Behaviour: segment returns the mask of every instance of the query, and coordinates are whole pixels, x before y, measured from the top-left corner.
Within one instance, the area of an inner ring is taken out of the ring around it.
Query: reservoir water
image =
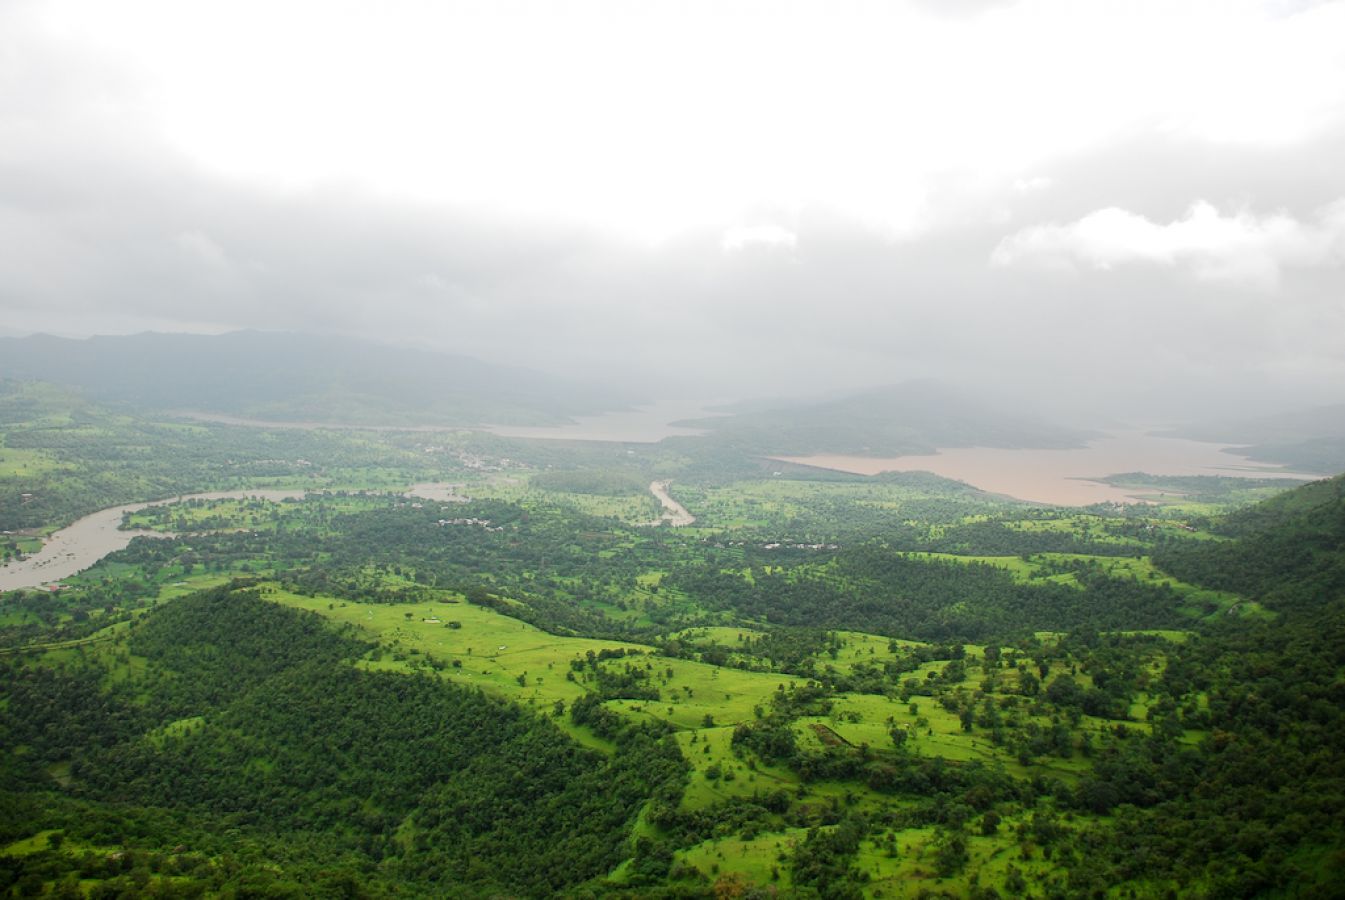
[[[1145,498],[1142,493],[1101,483],[1093,479],[1130,472],[1177,476],[1212,475],[1266,478],[1316,479],[1324,476],[1290,472],[1276,465],[1257,462],[1236,454],[1233,446],[1135,432],[1108,436],[1091,441],[1086,447],[1069,449],[952,448],[933,454],[881,458],[824,454],[799,457],[775,457],[783,461],[868,475],[894,471],[902,472],[925,471],[963,482],[986,491],[1033,502],[1069,506],[1081,506],[1099,502],[1134,502]]]

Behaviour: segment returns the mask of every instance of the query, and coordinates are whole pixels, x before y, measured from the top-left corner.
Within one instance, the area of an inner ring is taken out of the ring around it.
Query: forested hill
[[[695,425],[709,429],[714,440],[748,452],[787,455],[834,453],[878,456],[929,453],[945,447],[1062,448],[1082,446],[1089,433],[1061,427],[1015,412],[1005,412],[985,402],[933,381],[914,381],[821,402],[782,404],[769,408],[750,407],[736,415],[694,421]]]
[[[58,849],[22,858],[0,854],[0,897],[41,893],[43,878],[73,881],[74,897],[419,897],[552,896],[608,872],[628,855],[628,833],[637,811],[658,791],[679,792],[684,762],[655,728],[627,728],[610,756],[584,749],[564,735],[551,719],[428,675],[375,670],[379,653],[350,627],[334,632],[316,614],[285,609],[233,584],[188,596],[154,610],[130,626],[124,661],[89,652],[75,665],[31,665],[0,655],[0,746],[7,748],[0,770],[0,842],[7,844],[43,825],[74,845],[137,848],[62,859]],[[48,772],[68,770],[74,790],[60,792]],[[80,892],[74,875],[103,881],[93,893]],[[25,866],[33,866],[22,886],[8,892]]]
[[[471,358],[351,339],[287,333],[243,331],[219,335],[164,334],[152,333],[73,340],[43,335],[0,339],[0,377],[49,381],[77,387],[95,400],[129,403],[153,409],[184,410],[272,420],[299,420],[354,424],[547,424],[622,407],[634,399],[613,389],[584,385],[530,370],[499,365]]]
[[[1187,679],[1204,686],[1208,702],[1208,735],[1196,754],[1153,754],[1150,763],[1126,775],[1131,782],[1188,767],[1163,799],[1141,814],[1121,814],[1115,843],[1133,871],[1140,871],[1155,854],[1168,857],[1163,863],[1182,883],[1203,866],[1211,884],[1200,896],[1339,896],[1345,873],[1339,812],[1345,775],[1345,680],[1345,475],[1310,484],[1229,516],[1219,527],[1228,541],[1187,540],[1158,549],[1153,560],[1178,577],[1210,586],[1225,586],[1278,612],[1275,620],[1233,619],[1205,631],[1201,638],[1173,654],[1163,678],[1170,684]]]
[[[1345,597],[1345,475],[1309,484],[1231,515],[1217,528],[1231,540],[1216,542],[1180,542],[1162,547],[1155,555],[1156,563],[1181,579],[1236,592],[1259,600],[1274,609],[1286,611],[1314,610]]]

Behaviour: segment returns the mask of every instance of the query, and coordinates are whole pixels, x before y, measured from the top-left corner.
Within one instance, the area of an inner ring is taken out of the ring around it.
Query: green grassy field
[[[749,883],[775,886],[781,890],[787,890],[792,886],[786,857],[804,837],[807,829],[792,828],[762,836],[747,839],[736,837],[704,842],[679,853],[678,860],[691,877],[733,883],[733,876],[740,876]]]
[[[65,467],[48,453],[40,450],[32,449],[9,448],[3,445],[3,434],[0,434],[0,479],[14,478],[20,481],[27,478],[33,478],[59,471]]]
[[[681,801],[683,811],[703,810],[780,791],[876,816],[902,805],[843,782],[803,782],[796,772],[738,751],[732,742],[736,725],[760,720],[781,690],[800,686],[804,680],[779,673],[755,672],[654,655],[656,648],[638,643],[557,636],[444,592],[430,603],[369,605],[320,596],[304,597],[265,584],[264,598],[353,625],[380,644],[380,650],[359,664],[373,669],[430,671],[547,713],[573,702],[595,686],[590,670],[576,671],[590,653],[619,650],[628,655],[599,662],[603,670],[618,671],[627,665],[648,669],[661,698],[610,700],[604,705],[626,718],[667,722],[692,769]],[[1022,779],[1049,777],[1071,786],[1091,769],[1083,753],[1038,756],[1024,763],[1010,745],[997,745],[983,727],[967,730],[958,715],[932,697],[917,695],[908,700],[877,694],[842,693],[834,698],[827,715],[798,717],[792,726],[801,749],[820,752],[839,742],[857,752],[890,753],[893,728],[906,730],[905,753],[958,765],[977,762]],[[869,838],[855,860],[858,869],[869,873],[867,896],[917,896],[921,889],[964,891],[973,883],[1011,883],[1010,868],[1026,877],[1038,878],[1054,869],[1050,861],[1025,856],[1008,820],[992,835],[973,834],[968,841],[968,861],[955,877],[938,877],[934,864],[936,836],[932,829],[906,829]],[[731,833],[700,842],[675,854],[681,877],[714,881],[740,875],[753,883],[789,886],[788,854],[804,833],[783,823],[756,834]],[[892,660],[921,644],[857,632],[841,632],[835,657],[823,652],[816,661],[846,672],[859,665]],[[1016,698],[1018,670],[995,668],[997,688],[985,694],[985,647],[968,645],[964,678],[946,687],[955,694]],[[680,638],[731,647],[758,631],[728,627],[702,627],[679,633]],[[607,751],[608,743],[562,717],[554,720],[585,745]],[[907,674],[922,685],[940,676],[948,662],[935,660]],[[1084,716],[1076,733],[1099,737],[1116,723]],[[1016,725],[1050,727],[1050,716],[1021,709]],[[1141,699],[1130,711],[1141,719],[1126,726],[1144,733],[1147,708]],[[1048,664],[1045,682],[1070,673],[1065,663]],[[1092,686],[1087,674],[1074,672],[1081,687]],[[1193,731],[1185,740],[1198,742],[1204,735]]]

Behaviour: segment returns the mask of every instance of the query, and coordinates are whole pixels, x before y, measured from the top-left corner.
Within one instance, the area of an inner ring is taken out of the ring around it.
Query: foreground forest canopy
[[[1,396],[0,513],[5,558],[34,552],[48,532],[102,506],[215,489],[295,487],[306,497],[169,501],[128,515],[125,525],[155,531],[53,589],[0,594],[0,891],[9,896],[118,897],[770,896],[809,897],[1339,896],[1345,866],[1345,476],[1290,489],[1265,480],[1117,478],[1165,487],[1165,504],[1059,509],[1023,504],[928,475],[856,477],[756,457],[769,415],[704,438],[637,444],[519,441],[473,432],[271,430],[181,420],[92,404],[67,388],[10,382]],[[664,482],[695,523],[668,528],[650,482]],[[812,411],[821,424],[844,414],[844,404]]]

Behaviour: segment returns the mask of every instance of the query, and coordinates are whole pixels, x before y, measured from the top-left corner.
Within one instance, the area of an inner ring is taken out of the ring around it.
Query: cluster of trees
[[[1042,630],[1068,630],[1085,626],[1101,629],[1144,629],[1176,627],[1188,623],[1178,610],[1179,597],[1170,587],[1111,578],[1099,573],[1081,577],[1079,588],[1054,583],[1026,584],[1016,582],[1006,570],[989,565],[913,558],[878,543],[840,551],[832,565],[812,564],[754,572],[751,578],[707,564],[675,570],[669,583],[711,608],[731,610],[739,615],[776,624],[854,630],[933,641],[1011,639]]]
[[[1056,553],[1087,554],[1097,556],[1128,556],[1136,553],[1136,544],[1114,540],[1096,539],[1088,531],[1014,528],[1002,521],[977,521],[940,529],[937,535],[905,545],[903,549],[924,550],[978,556],[1011,556],[1049,552]],[[1098,536],[1111,537],[1111,528]],[[1104,520],[1109,525],[1119,524]]]
[[[1308,613],[1345,595],[1345,555],[1341,551],[1345,528],[1345,479],[1338,477],[1311,484],[1232,514],[1217,526],[1218,531],[1234,540],[1212,543],[1176,540],[1163,541],[1154,553],[1154,562],[1182,579],[1257,599],[1269,606],[1293,613]]]
[[[626,468],[599,468],[559,469],[546,470],[533,475],[530,479],[531,486],[542,490],[608,496],[647,495],[650,479],[646,471]]]

